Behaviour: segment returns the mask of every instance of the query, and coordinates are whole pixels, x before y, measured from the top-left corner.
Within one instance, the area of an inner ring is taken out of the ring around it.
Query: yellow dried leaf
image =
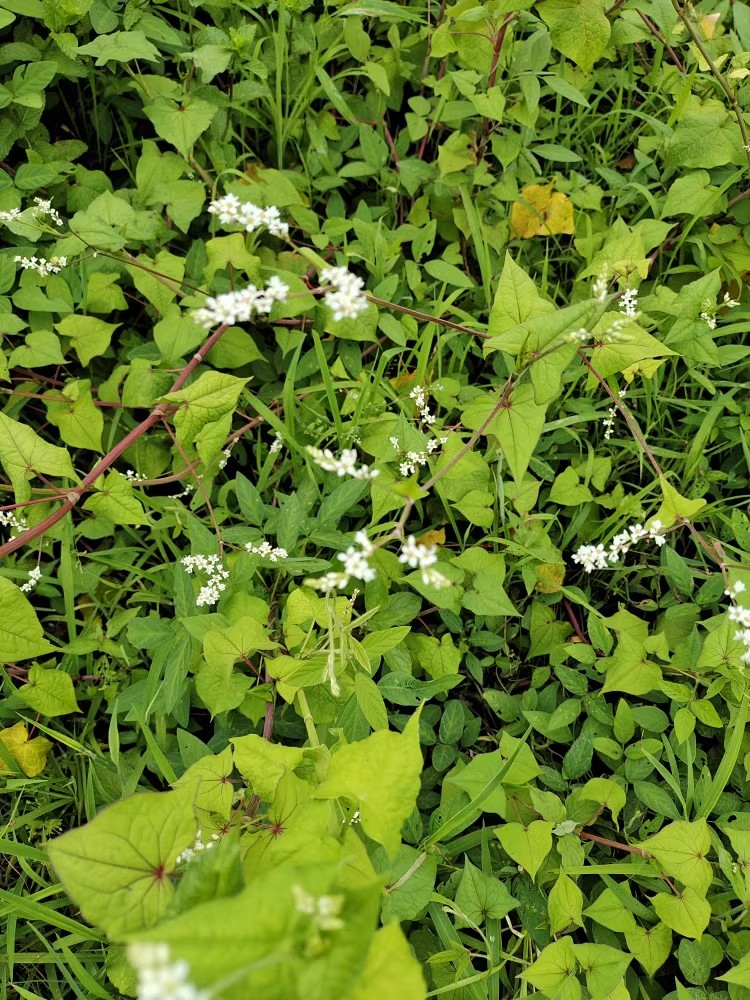
[[[51,742],[41,736],[29,740],[28,731],[25,725],[19,722],[13,726],[0,731],[0,739],[5,745],[25,775],[29,777],[36,777],[45,767],[48,754],[52,746]],[[2,760],[0,760],[0,770],[7,770]]]
[[[446,539],[446,534],[444,529],[438,529],[429,531],[419,537],[418,542],[425,545],[433,545],[444,546]]]
[[[556,593],[561,590],[565,574],[565,565],[562,563],[553,563],[549,564],[541,564],[536,567],[536,589],[542,593]]]
[[[553,184],[547,185],[531,185],[522,190],[519,200],[512,205],[511,214],[511,234],[522,239],[560,234],[574,234],[573,206],[568,196],[561,192],[553,192]]]
[[[721,12],[717,12],[707,15],[701,16],[699,19],[699,24],[705,39],[709,40],[713,39],[718,21],[721,17]]]

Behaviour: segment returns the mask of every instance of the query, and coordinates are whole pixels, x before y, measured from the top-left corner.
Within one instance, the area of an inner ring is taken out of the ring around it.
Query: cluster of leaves
[[[9,996],[113,999],[138,993],[128,943],[161,942],[211,996],[498,999],[536,994],[555,1000],[745,1000],[750,994],[750,743],[745,648],[727,614],[726,588],[750,580],[747,305],[750,199],[746,197],[750,7],[739,0],[684,5],[670,0],[463,0],[441,6],[408,2],[0,0],[0,335],[2,566],[0,581],[0,766],[3,782],[0,983]],[[191,318],[204,299],[274,277],[291,289],[268,318],[210,334]],[[205,208],[228,189],[244,201],[277,206],[292,230],[289,241],[218,225]],[[357,318],[336,320],[319,298],[315,275],[332,262],[363,277],[371,303]],[[306,582],[333,569],[361,529],[376,543],[372,578],[326,595]],[[581,545],[608,545],[628,524],[659,521],[666,543],[641,540],[609,568],[589,574],[571,556]],[[180,560],[187,555],[219,556],[228,575],[216,607],[195,606],[201,581]],[[356,449],[378,477],[352,480],[316,468],[307,448]],[[396,557],[405,533],[437,549],[442,588]],[[66,257],[59,272],[42,275],[15,259]],[[616,298],[638,289],[637,314],[625,316]],[[274,560],[257,551],[265,540],[288,555]]]

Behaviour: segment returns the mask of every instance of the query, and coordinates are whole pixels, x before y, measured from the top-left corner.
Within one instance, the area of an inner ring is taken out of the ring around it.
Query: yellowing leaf
[[[529,239],[534,237],[574,233],[573,205],[568,196],[561,192],[553,192],[553,184],[547,185],[530,185],[523,189],[519,200],[513,204],[511,211],[511,235],[523,239]]]
[[[21,722],[0,731],[0,739],[4,744],[25,775],[29,777],[34,777],[41,773],[45,766],[48,754],[52,746],[51,742],[40,736],[29,740],[27,727]],[[0,758],[0,771],[7,769]]]
[[[689,499],[680,495],[678,491],[671,486],[666,479],[660,476],[660,483],[664,499],[659,509],[654,516],[654,520],[659,520],[664,528],[668,528],[677,521],[682,519],[691,520],[696,513],[706,506],[705,498]]]
[[[438,529],[429,531],[419,537],[418,542],[424,545],[433,545],[444,546],[446,539],[446,534],[444,529]]]

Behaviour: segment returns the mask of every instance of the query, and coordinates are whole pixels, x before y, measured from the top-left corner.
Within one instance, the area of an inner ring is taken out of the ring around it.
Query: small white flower
[[[425,545],[416,541],[413,535],[410,535],[403,544],[398,558],[399,562],[403,563],[412,568],[418,568],[423,571],[437,562],[437,546],[433,545]]]
[[[219,601],[221,594],[226,588],[226,581],[229,577],[229,572],[223,568],[220,557],[216,555],[189,555],[182,558],[181,562],[187,573],[200,572],[205,573],[208,578],[206,583],[199,592],[196,599],[196,607],[215,605]]]
[[[29,578],[27,582],[20,587],[20,590],[27,593],[33,591],[40,580],[42,575],[40,566],[38,565],[29,571]]]
[[[344,573],[332,571],[319,578],[305,580],[305,584],[324,593],[346,588],[349,582],[349,577]]]
[[[260,545],[256,545],[250,542],[246,543],[245,548],[249,553],[256,554],[262,558],[266,558],[274,562],[288,558],[288,554],[287,550],[281,547],[273,547],[269,541],[264,539]]]
[[[629,288],[625,290],[619,303],[621,309],[627,317],[633,317],[637,314],[638,298],[638,290]]]
[[[604,569],[608,567],[607,554],[602,544],[597,545],[582,545],[572,556],[572,560],[582,566],[585,572],[589,573],[596,569]]]
[[[33,270],[42,275],[47,276],[51,274],[59,273],[63,267],[67,266],[67,257],[63,256],[54,256],[48,259],[34,257],[27,257],[16,255],[14,261],[20,264],[23,270]]]
[[[0,221],[5,223],[15,221],[21,214],[21,209],[15,208],[10,210],[4,211],[0,211]]]
[[[27,523],[23,514],[12,511],[0,511],[0,526],[9,527],[11,530],[11,538],[21,533],[27,529]]]
[[[710,330],[715,330],[717,326],[717,321],[715,316],[706,311],[700,313],[700,318],[706,323]]]
[[[338,459],[330,449],[320,449],[308,446],[306,450],[311,456],[314,462],[325,471],[335,472],[338,477],[350,476],[356,479],[373,479],[379,474],[379,470],[357,465],[359,455],[355,449],[343,449]]]
[[[306,892],[302,887],[295,885],[292,890],[297,911],[313,918],[314,923],[319,930],[332,931],[343,929],[344,924],[339,915],[343,907],[343,896],[326,896],[314,897]]]
[[[324,298],[325,302],[332,311],[334,320],[338,321],[347,318],[355,319],[361,312],[367,309],[368,304],[367,299],[362,290],[365,282],[360,278],[352,274],[345,267],[326,267],[320,271],[320,279],[331,287],[325,290]]]
[[[607,298],[609,287],[609,281],[607,275],[603,273],[597,277],[593,284],[593,295],[596,300],[601,303],[605,302]]]
[[[35,214],[40,215],[49,215],[53,222],[58,226],[63,226],[63,221],[59,214],[52,206],[50,201],[35,197],[34,200],[36,207]]]
[[[139,942],[128,945],[128,958],[137,975],[137,1000],[209,1000],[209,993],[196,988],[189,980],[189,966],[187,962],[181,961],[171,962],[170,949],[166,944],[145,942]]]
[[[274,439],[271,444],[269,448],[269,453],[274,454],[278,453],[281,449],[283,445],[283,439],[281,435],[276,431]]]
[[[289,228],[288,224],[282,221],[278,208],[271,206],[267,208],[262,208],[250,202],[242,202],[235,194],[228,194],[209,203],[208,212],[218,217],[221,225],[239,225],[244,227],[246,232],[251,233],[260,228],[265,228],[272,234],[283,238],[288,236]]]
[[[196,323],[207,329],[224,324],[232,325],[250,322],[256,315],[269,315],[275,303],[285,301],[289,291],[288,286],[276,277],[272,277],[264,288],[259,288],[252,284],[241,290],[224,293],[214,297],[207,297],[204,306],[194,311],[192,317]]]
[[[174,862],[178,865],[192,860],[199,854],[216,846],[220,838],[217,833],[213,833],[209,841],[205,844],[202,839],[202,832],[198,830],[195,841],[192,847],[185,848],[177,857]]]

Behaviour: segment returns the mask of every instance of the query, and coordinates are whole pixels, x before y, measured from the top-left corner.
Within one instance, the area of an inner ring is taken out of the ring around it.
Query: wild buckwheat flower
[[[750,608],[743,607],[732,603],[728,610],[728,615],[730,622],[739,626],[738,630],[734,634],[734,639],[742,643],[744,647],[744,650],[740,657],[744,663],[750,665]],[[735,596],[739,591],[737,589],[740,584],[736,583],[733,589]]]
[[[710,330],[715,330],[717,326],[717,321],[715,316],[704,310],[700,313],[700,318],[706,323]]]
[[[195,841],[192,847],[185,848],[177,857],[174,862],[178,865],[192,860],[199,854],[216,846],[220,839],[219,833],[213,833],[209,841],[204,843],[202,839],[202,832],[198,830]]]
[[[63,226],[63,221],[59,214],[52,206],[51,201],[35,197],[34,200],[36,206],[35,211],[35,215],[49,215],[52,221],[58,226]]]
[[[609,288],[609,280],[606,274],[602,273],[594,281],[592,290],[593,292],[593,296],[598,302],[603,304],[607,299]]]
[[[288,554],[287,550],[281,547],[273,547],[270,542],[264,539],[260,545],[249,542],[245,544],[245,550],[250,553],[258,555],[262,558],[267,558],[272,562],[276,562],[288,558]]]
[[[20,590],[27,593],[33,591],[40,580],[42,574],[40,566],[38,565],[29,571],[29,578],[27,582],[20,587]]]
[[[0,222],[6,223],[14,221],[21,215],[21,209],[15,208],[10,210],[4,211],[0,211]]]
[[[249,285],[244,289],[221,294],[217,296],[207,297],[204,306],[194,311],[191,316],[195,322],[207,329],[224,324],[232,325],[248,322],[258,315],[268,315],[276,302],[282,302],[286,300],[290,288],[275,276],[270,279],[265,287],[260,289],[254,285]]]
[[[27,523],[25,518],[22,514],[12,511],[5,512],[0,510],[0,526],[9,527],[11,530],[11,537],[21,533],[27,529]]]
[[[42,275],[47,276],[51,274],[59,273],[63,267],[67,266],[67,257],[63,256],[53,256],[48,259],[15,255],[14,262],[19,263],[24,270],[33,270]]]
[[[127,469],[125,475],[128,481],[134,484],[147,480],[147,476],[136,471],[132,469]]]
[[[339,589],[343,589],[348,585],[349,577],[344,573],[332,571],[319,578],[306,579],[305,584],[323,593],[327,593]]]
[[[625,290],[619,303],[620,307],[626,316],[633,317],[637,314],[638,300],[638,290],[629,288]]]
[[[399,471],[401,476],[406,477],[415,474],[418,466],[423,466],[427,464],[429,456],[429,452],[425,451],[421,452],[408,451],[399,465]]]
[[[325,290],[324,300],[332,311],[334,320],[338,321],[345,318],[354,318],[366,309],[368,305],[367,299],[362,291],[365,282],[360,278],[352,274],[345,267],[326,267],[320,271],[320,279],[331,287]]]
[[[374,547],[364,531],[358,531],[354,537],[356,545],[349,546],[344,553],[339,553],[337,558],[344,564],[344,573],[346,580],[345,587],[349,577],[369,582],[375,579],[377,575],[375,570],[369,565],[369,556],[374,552]]]
[[[182,558],[181,562],[187,573],[200,572],[205,573],[208,579],[206,583],[200,590],[196,599],[196,606],[200,607],[217,604],[222,593],[226,588],[226,580],[230,575],[228,571],[223,568],[221,558],[217,555],[189,555]]]
[[[283,445],[283,437],[276,431],[274,438],[269,448],[269,454],[274,454],[278,453],[281,449]]]
[[[137,975],[137,1000],[209,1000],[209,992],[196,989],[189,979],[189,964],[184,961],[170,962],[170,949],[166,944],[145,942],[131,943],[128,947],[128,958]]]
[[[278,208],[274,206],[263,208],[250,202],[242,202],[235,194],[227,194],[222,197],[211,202],[208,207],[208,213],[217,216],[221,225],[241,225],[248,234],[265,227],[271,234],[282,238],[288,236],[289,230],[288,224],[282,221]]]
[[[424,387],[417,385],[410,391],[409,398],[413,399],[419,413],[420,421],[430,426],[436,421],[436,414],[431,413],[427,404],[428,396],[428,390]]]
[[[330,449],[320,449],[308,446],[306,450],[311,456],[314,462],[325,471],[335,472],[338,477],[350,476],[356,479],[373,479],[379,474],[379,470],[362,465],[357,467],[358,457],[357,449],[346,449],[342,450],[340,457],[336,458]]]
[[[438,560],[437,551],[437,546],[433,545],[428,546],[416,541],[414,536],[410,535],[403,544],[398,558],[399,562],[403,563],[414,569],[420,568],[422,581],[426,585],[442,588],[451,586],[451,581],[437,570],[432,568]]]
[[[608,550],[601,544],[580,546],[576,552],[571,557],[574,562],[581,565],[586,573],[590,573],[594,570],[601,570],[619,562],[621,557],[625,555],[632,546],[643,540],[650,540],[659,547],[666,543],[666,539],[662,532],[663,526],[660,520],[654,519],[648,527],[638,523],[634,524],[614,536]]]
[[[333,931],[342,929],[344,924],[339,915],[343,907],[343,896],[330,896],[324,895],[316,898],[306,892],[302,887],[295,885],[292,890],[297,911],[312,918],[318,930]]]

